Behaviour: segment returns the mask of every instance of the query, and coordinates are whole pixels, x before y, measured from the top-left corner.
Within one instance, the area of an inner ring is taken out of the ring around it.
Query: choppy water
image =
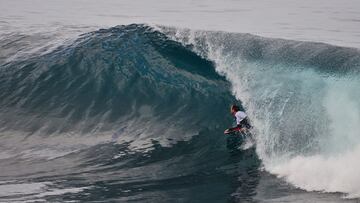
[[[104,3],[75,1],[70,7],[70,2],[18,1],[1,1],[0,72],[0,202],[65,202],[69,201],[92,202],[113,202],[126,201],[151,202],[357,202],[360,194],[360,177],[358,172],[360,107],[359,80],[360,62],[358,17],[356,0],[343,3],[328,2],[327,7],[319,0],[310,5],[303,3],[276,1],[271,4],[263,2],[186,2],[176,5],[166,2],[111,2]],[[234,102],[241,103],[253,122],[256,146],[245,150],[237,137],[225,137],[222,131],[233,123],[227,107]],[[142,21],[152,24],[118,25]],[[334,25],[343,27],[337,31],[333,30]],[[311,25],[320,29],[307,29]]]

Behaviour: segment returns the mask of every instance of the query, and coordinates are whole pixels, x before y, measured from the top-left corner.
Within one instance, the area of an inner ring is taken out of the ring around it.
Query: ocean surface
[[[237,1],[189,0],[179,2],[164,0],[134,1],[56,0],[16,0],[10,1],[0,0],[0,202],[275,202],[360,202],[360,2],[356,0],[337,1],[333,0],[298,1],[290,0],[253,1],[241,0]],[[234,123],[229,111],[229,105],[238,103],[247,113],[254,127],[251,131],[254,143],[243,142],[239,136],[224,136],[223,131]]]

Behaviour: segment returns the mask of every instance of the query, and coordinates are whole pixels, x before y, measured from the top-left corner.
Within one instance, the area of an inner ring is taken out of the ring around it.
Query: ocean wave
[[[225,196],[231,196],[231,200],[250,200],[259,181],[259,157],[266,170],[305,190],[346,193],[350,198],[358,198],[359,191],[357,175],[352,181],[346,174],[354,173],[357,166],[348,164],[356,159],[360,141],[358,137],[360,118],[359,72],[360,54],[358,49],[333,46],[321,43],[270,39],[252,35],[209,31],[198,31],[161,26],[156,28],[145,25],[132,24],[86,33],[70,43],[54,47],[36,49],[32,47],[12,57],[14,51],[25,46],[18,35],[10,48],[0,54],[0,137],[2,176],[12,180],[25,176],[30,181],[58,183],[58,179],[66,180],[69,184],[60,181],[60,188],[84,188],[84,194],[95,194],[99,191],[108,198],[113,198],[112,194],[120,194],[114,201],[135,200],[172,201],[180,196],[168,188],[176,188],[190,195],[182,196],[183,200],[223,201]],[[253,150],[239,150],[236,145],[226,148],[226,139],[221,132],[232,123],[227,107],[232,103],[241,103],[249,115],[254,127],[253,133],[256,139],[256,155]],[[90,201],[90,197],[80,194],[75,199]],[[12,35],[7,35],[0,42],[11,42]],[[330,176],[315,176],[325,171]],[[234,176],[241,180],[241,185],[234,181]],[[335,173],[340,166],[344,172]],[[70,194],[67,199],[74,199]]]

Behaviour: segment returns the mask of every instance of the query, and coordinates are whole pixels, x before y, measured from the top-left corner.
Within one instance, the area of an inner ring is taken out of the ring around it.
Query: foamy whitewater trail
[[[309,191],[336,192],[344,193],[346,198],[360,198],[360,177],[358,171],[360,166],[358,162],[360,155],[360,92],[358,88],[360,84],[360,53],[358,49],[333,46],[321,43],[294,41],[264,38],[252,35],[220,32],[212,32],[162,27],[161,30],[186,45],[190,45],[198,54],[215,62],[217,71],[231,81],[233,94],[243,103],[256,129],[257,152],[263,163],[264,169],[287,181],[297,187]]]
[[[347,193],[346,198],[359,198],[360,196],[359,184],[360,180],[359,170],[360,166],[358,159],[360,155],[360,148],[358,145],[355,149],[337,155],[327,156],[320,154],[308,156],[296,156],[285,162],[268,166],[268,170],[291,183],[297,187],[305,189],[309,191],[338,192],[342,192]]]

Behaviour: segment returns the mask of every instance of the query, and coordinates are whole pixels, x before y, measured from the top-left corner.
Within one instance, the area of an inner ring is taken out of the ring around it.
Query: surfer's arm
[[[241,130],[241,126],[239,125],[236,126],[232,128],[226,129],[224,133],[226,134],[231,133],[235,131],[237,131]]]
[[[242,129],[241,126],[242,125],[238,125],[234,127],[229,129],[231,131],[238,131]]]

